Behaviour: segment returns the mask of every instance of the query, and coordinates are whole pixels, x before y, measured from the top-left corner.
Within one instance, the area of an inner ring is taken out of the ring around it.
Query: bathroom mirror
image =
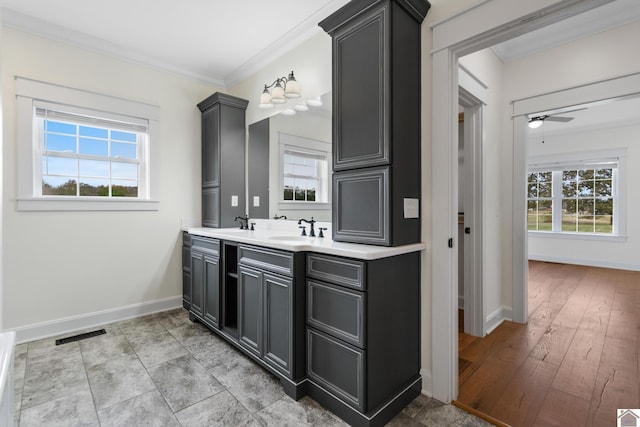
[[[331,142],[331,93],[326,93],[320,97],[310,100],[295,102],[289,101],[292,107],[289,111],[283,110],[270,117],[249,125],[247,155],[248,214],[250,218],[267,219],[284,216],[289,220],[314,217],[318,221],[331,221],[331,167],[332,163]],[[307,105],[307,110],[301,111],[292,109],[303,102]]]

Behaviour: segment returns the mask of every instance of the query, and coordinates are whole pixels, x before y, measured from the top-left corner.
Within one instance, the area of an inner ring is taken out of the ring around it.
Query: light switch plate
[[[404,198],[404,219],[413,218],[419,218],[419,199],[413,198]]]
[[[260,197],[258,196],[253,196],[253,206],[255,207],[259,207],[260,205]]]
[[[231,206],[233,207],[237,207],[238,205],[238,196],[236,195],[232,195],[231,198]]]

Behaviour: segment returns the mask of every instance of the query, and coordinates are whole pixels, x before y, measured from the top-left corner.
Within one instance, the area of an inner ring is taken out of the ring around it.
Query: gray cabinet
[[[219,328],[219,290],[220,286],[219,249],[219,241],[214,239],[210,239],[199,237],[191,237],[191,244],[189,253],[190,263],[190,285],[188,290],[190,298],[189,312],[191,316],[197,318],[212,328]],[[185,299],[183,292],[183,300]]]
[[[307,375],[312,381],[308,391],[311,396],[353,425],[382,425],[420,392],[420,265],[419,251],[382,259],[366,261],[311,253],[307,254],[306,272],[307,282],[307,335]],[[377,420],[370,422],[371,416]]]
[[[240,345],[278,371],[288,377],[292,376],[293,353],[295,325],[293,319],[294,308],[293,304],[294,292],[294,254],[263,248],[242,245],[238,248],[240,253],[238,271],[239,303],[239,316],[238,331]]]
[[[321,22],[320,26],[332,36],[333,82],[333,239],[339,241],[391,246],[420,242],[420,221],[417,215],[404,209],[405,199],[419,200],[421,193],[421,119],[420,32],[421,24],[430,6],[426,0],[354,0]]]
[[[238,224],[233,220],[237,216],[243,216],[245,212],[245,116],[245,112],[248,101],[235,97],[217,92],[198,104],[198,107],[202,113],[202,225],[206,227],[231,227]]]

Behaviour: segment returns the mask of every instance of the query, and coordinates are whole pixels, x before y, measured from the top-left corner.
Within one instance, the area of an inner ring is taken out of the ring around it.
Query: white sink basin
[[[288,236],[284,235],[286,236],[271,236],[267,238],[271,240],[288,241],[308,241],[308,237],[306,236]]]

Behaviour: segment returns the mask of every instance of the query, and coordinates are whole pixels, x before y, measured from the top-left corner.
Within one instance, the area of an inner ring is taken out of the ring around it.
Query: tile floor
[[[191,323],[185,310],[180,309],[111,324],[105,327],[107,334],[57,346],[54,337],[16,346],[14,373],[16,427],[75,426],[129,427],[136,426],[183,427],[246,426],[347,426],[341,420],[307,396],[297,402],[285,395],[278,380],[198,323]],[[489,426],[485,422],[453,406],[420,396],[390,422],[389,426]]]

